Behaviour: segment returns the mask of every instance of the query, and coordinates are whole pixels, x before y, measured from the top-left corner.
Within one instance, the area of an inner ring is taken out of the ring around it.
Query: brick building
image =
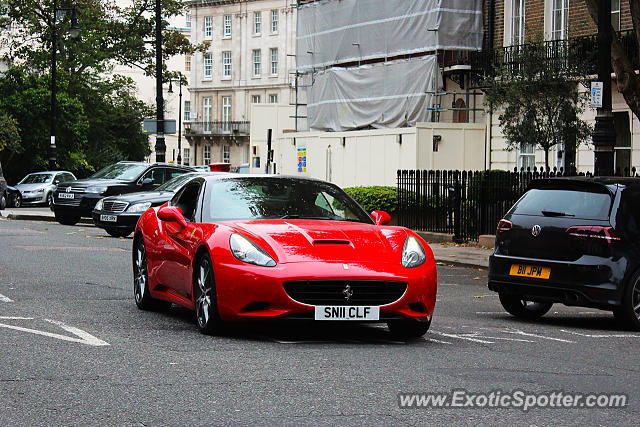
[[[496,49],[499,58],[500,50],[507,50],[511,46],[532,43],[548,43],[552,41],[565,40],[569,43],[577,39],[581,39],[597,48],[597,28],[589,14],[584,0],[487,0],[485,4],[486,21],[485,47]],[[637,118],[633,115],[616,87],[615,78],[612,74],[612,102],[616,125],[615,167],[624,173],[624,169],[640,168],[640,124]],[[496,115],[487,119],[488,129],[488,138],[491,147],[488,162],[492,168],[503,169],[512,169],[516,167],[544,167],[544,156],[542,151],[526,144],[521,144],[518,150],[506,151],[506,143],[501,134]],[[592,145],[585,145],[578,147],[575,153],[567,153],[563,145],[559,144],[550,156],[550,166],[563,167],[574,164],[581,171],[593,171],[594,158]],[[621,37],[633,30],[629,2],[622,0],[611,0],[612,9],[611,18],[612,25]],[[582,118],[594,124],[596,111],[588,108]],[[637,60],[637,46],[633,43],[628,43],[628,53]],[[489,40],[491,33],[494,39]]]

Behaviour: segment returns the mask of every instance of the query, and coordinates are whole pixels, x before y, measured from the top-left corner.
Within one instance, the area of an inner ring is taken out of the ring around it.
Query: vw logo
[[[71,187],[67,187],[66,190],[67,194],[68,193],[71,191]]]
[[[538,225],[534,225],[531,230],[531,233],[534,237],[538,237],[540,235],[541,231],[541,226]]]
[[[345,297],[345,300],[347,301],[351,300],[350,299],[353,295],[353,291],[350,285],[348,283],[343,290],[342,292]]]

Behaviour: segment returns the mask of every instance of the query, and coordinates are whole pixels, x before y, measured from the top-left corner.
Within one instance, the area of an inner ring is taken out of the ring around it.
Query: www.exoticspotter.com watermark
[[[520,390],[515,390],[508,392],[497,390],[486,393],[475,393],[462,389],[457,389],[449,392],[427,393],[399,393],[398,398],[399,407],[403,409],[418,408],[514,408],[526,411],[536,408],[625,408],[628,404],[628,398],[627,394],[595,393],[583,394],[554,391],[538,393],[531,393]]]

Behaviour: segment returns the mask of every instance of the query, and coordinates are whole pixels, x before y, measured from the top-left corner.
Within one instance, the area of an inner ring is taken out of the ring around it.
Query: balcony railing
[[[250,121],[214,121],[212,122],[193,122],[185,123],[185,133],[189,135],[248,135],[250,130]]]
[[[483,51],[477,52],[469,52],[468,61],[474,71],[482,73],[492,73],[495,67],[504,66],[517,73],[520,60],[524,55],[544,49],[545,65],[561,71],[579,70],[587,74],[597,74],[598,56],[598,48],[597,35],[592,35],[561,40],[556,40],[508,46],[496,49],[492,52]],[[633,31],[619,33],[618,37],[626,53],[635,69],[640,69],[639,54]]]

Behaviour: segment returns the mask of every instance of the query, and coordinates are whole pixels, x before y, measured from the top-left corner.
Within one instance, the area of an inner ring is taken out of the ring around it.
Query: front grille
[[[373,306],[390,304],[401,298],[407,289],[407,283],[390,281],[348,280],[309,280],[307,281],[290,281],[283,284],[286,293],[294,300],[301,303],[312,305],[369,305]],[[346,298],[350,294],[349,300]]]
[[[113,213],[119,213],[124,212],[124,210],[128,207],[129,203],[121,201],[106,201],[106,199],[103,203],[103,210],[104,212]]]
[[[61,187],[58,187],[57,190],[59,193],[66,192],[81,193],[85,193],[85,188],[81,187],[65,186]]]
[[[55,204],[57,205],[74,206],[79,206],[81,202],[81,198],[69,199],[64,199],[56,198]]]

